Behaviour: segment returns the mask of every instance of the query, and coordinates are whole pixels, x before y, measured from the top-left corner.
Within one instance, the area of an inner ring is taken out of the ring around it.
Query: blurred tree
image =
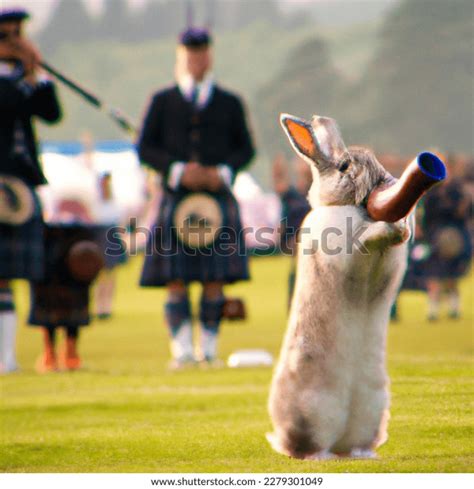
[[[194,3],[196,14],[196,21],[200,22],[204,25],[210,26],[213,30],[222,31],[237,30],[257,22],[267,22],[278,27],[296,28],[308,23],[311,19],[311,15],[308,17],[309,4],[302,4],[301,8],[284,13],[280,11],[279,5],[277,0],[202,0]]]
[[[237,0],[208,0],[207,5],[208,13],[213,9],[213,14],[214,26],[216,30],[234,30],[239,29],[249,24],[263,20],[276,25],[281,25],[280,12],[276,0],[257,0],[253,1]]]
[[[170,36],[175,37],[179,31],[183,29],[186,24],[186,2],[183,0],[167,0],[162,2],[152,1],[148,2],[142,11],[138,20],[139,36],[139,40],[149,40],[165,38]]]
[[[474,5],[471,0],[433,0],[429,2],[414,2],[406,0],[391,12],[381,30],[379,47],[358,89],[358,111],[353,113],[352,125],[354,133],[377,148],[406,154],[434,146],[446,151],[466,151],[472,153],[473,115],[472,109],[474,72],[473,67],[473,29]]]
[[[344,81],[333,65],[327,46],[321,39],[316,38],[302,44],[291,52],[278,75],[257,94],[259,123],[264,146],[271,148],[273,153],[285,151],[288,155],[291,151],[282,133],[279,122],[279,113],[285,112],[309,119],[314,114],[336,116],[340,95],[344,88]]]
[[[48,23],[38,35],[38,42],[43,52],[47,55],[53,54],[59,46],[68,43],[83,42],[95,37],[97,32],[97,28],[95,20],[89,16],[82,0],[60,0],[57,5]]]
[[[127,0],[105,0],[103,12],[99,21],[97,31],[99,39],[126,41],[131,41],[134,37],[134,27],[132,15],[129,11]]]

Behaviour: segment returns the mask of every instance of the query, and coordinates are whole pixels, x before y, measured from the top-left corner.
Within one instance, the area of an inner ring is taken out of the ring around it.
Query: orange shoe
[[[66,338],[65,343],[65,347],[61,354],[61,365],[64,369],[69,370],[77,370],[81,368],[81,360],[78,354],[77,349],[77,340],[74,338]]]
[[[66,357],[63,364],[64,366],[67,370],[76,370],[80,369],[82,364],[81,361],[80,357],[76,356],[77,357]]]
[[[46,373],[58,371],[58,367],[56,358],[54,351],[46,350],[37,360],[35,366],[35,370],[39,373],[43,374]]]
[[[55,350],[54,337],[55,336],[51,337],[47,328],[41,328],[42,334],[43,336],[44,352],[37,360],[35,364],[35,370],[39,373],[43,374],[44,373],[53,372],[58,370],[58,368]]]

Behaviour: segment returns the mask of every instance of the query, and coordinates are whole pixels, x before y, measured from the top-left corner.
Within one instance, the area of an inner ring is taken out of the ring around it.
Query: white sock
[[[217,345],[218,335],[217,331],[214,331],[201,325],[200,334],[200,356],[204,359],[208,360],[212,360],[216,358],[217,354]]]
[[[171,338],[171,353],[173,358],[178,361],[185,360],[191,360],[194,358],[193,353],[193,336],[192,325],[191,321],[184,321],[179,328],[177,334]]]
[[[4,373],[10,372],[17,369],[16,354],[16,324],[17,320],[15,311],[4,311],[0,313],[0,371]]]
[[[430,298],[428,298],[428,316],[434,318],[438,318],[439,314],[440,303],[439,300],[434,300]]]
[[[458,292],[456,291],[450,291],[449,294],[448,299],[450,311],[452,313],[459,314],[460,312],[460,297]]]

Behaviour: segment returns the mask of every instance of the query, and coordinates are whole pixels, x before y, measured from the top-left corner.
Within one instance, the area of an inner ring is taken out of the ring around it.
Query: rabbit
[[[370,150],[360,147],[346,148],[335,120],[314,115],[311,122],[282,113],[280,121],[296,153],[310,165],[314,180],[308,196],[312,209],[302,224],[298,249],[297,279],[286,333],[271,384],[268,407],[274,430],[266,436],[274,450],[288,456],[301,459],[323,459],[337,456],[375,458],[375,449],[387,440],[387,424],[389,417],[389,382],[385,365],[386,332],[390,310],[399,289],[407,264],[407,244],[413,228],[411,216],[392,223],[371,220],[365,207],[370,192],[393,179]]]

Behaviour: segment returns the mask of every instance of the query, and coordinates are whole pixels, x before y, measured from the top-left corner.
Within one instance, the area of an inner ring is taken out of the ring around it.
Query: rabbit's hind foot
[[[323,450],[304,456],[304,460],[322,461],[329,460],[337,458],[337,455],[336,455],[332,453],[328,450]]]
[[[350,454],[350,458],[359,459],[376,459],[377,457],[376,453],[373,450],[369,449],[357,448],[355,448],[351,450]]]

